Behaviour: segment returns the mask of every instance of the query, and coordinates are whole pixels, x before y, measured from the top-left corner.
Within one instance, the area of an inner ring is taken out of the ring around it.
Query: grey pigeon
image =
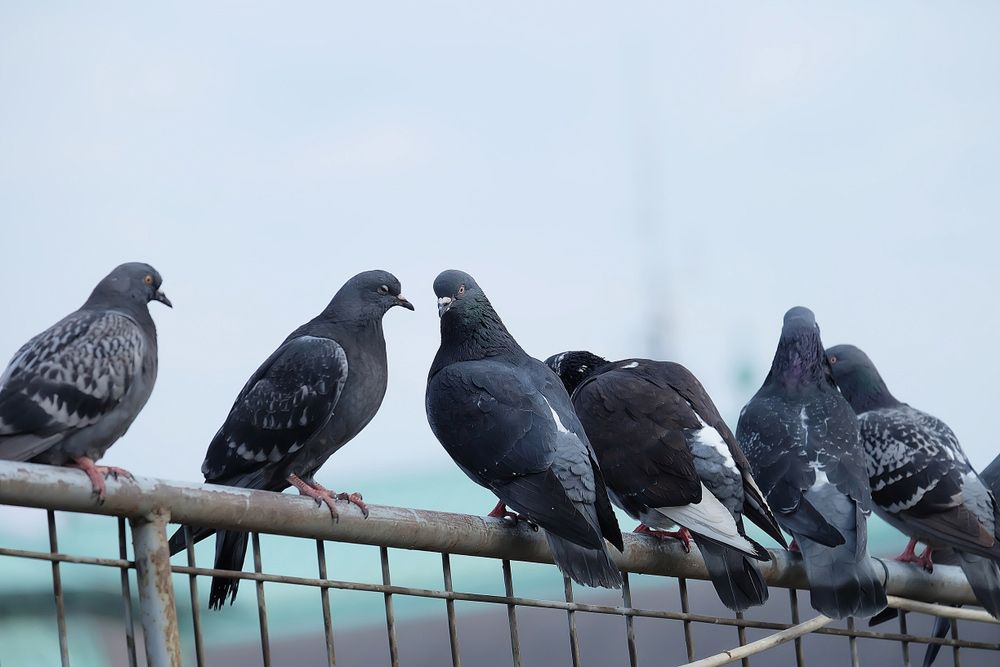
[[[477,483],[493,492],[501,500],[490,516],[524,517],[543,529],[558,568],[575,581],[588,586],[621,587],[622,578],[607,549],[605,538],[622,551],[622,538],[597,459],[560,379],[542,362],[529,356],[510,335],[483,291],[469,274],[452,270],[441,273],[434,282],[441,319],[441,344],[429,373],[426,395],[426,411],[432,431],[462,471]],[[516,512],[505,513],[506,505]]]
[[[335,494],[314,480],[314,475],[330,456],[357,435],[377,414],[387,387],[387,360],[382,318],[394,305],[413,310],[413,306],[402,296],[398,279],[384,270],[362,272],[346,282],[320,314],[291,333],[250,378],[237,397],[226,420],[210,444],[201,470],[209,483],[278,492],[293,486],[301,493],[326,504],[335,520],[338,515],[336,499],[352,502],[368,515],[360,494]],[[242,570],[247,546],[247,533],[221,530],[216,540],[215,569]],[[209,606],[219,610],[227,599],[234,602],[240,580],[219,576],[212,579]],[[188,545],[183,527],[169,541],[172,555]],[[197,529],[192,533],[195,542],[213,534],[212,529]]]
[[[896,399],[868,356],[854,345],[838,345],[826,351],[837,384],[858,415],[875,510],[883,519],[911,538],[898,561],[915,563],[931,571],[934,550],[949,548],[953,550],[980,603],[994,616],[1000,617],[1000,508],[987,486],[972,467],[953,431],[943,422]],[[928,545],[921,556],[914,554],[917,540]]]
[[[551,357],[545,361],[563,380],[604,472],[612,501],[641,524],[637,531],[662,536],[675,534],[662,530],[678,524],[687,550],[688,530],[698,546],[722,603],[736,612],[766,603],[768,588],[755,562],[771,560],[767,550],[745,534],[743,519],[744,513],[784,546],[784,537],[754,480],[743,452],[703,386],[689,370],[676,363],[634,358],[612,362],[586,351],[569,351]]]
[[[100,502],[105,499],[105,475],[132,475],[121,468],[94,465],[115,441],[122,437],[149,399],[157,375],[157,341],[155,325],[147,308],[150,300],[172,305],[160,289],[161,277],[153,267],[139,262],[119,265],[99,283],[81,307],[30,340],[14,356],[0,380],[0,459],[80,467],[87,475]]]
[[[737,437],[780,525],[795,538],[793,545],[801,551],[810,586],[812,607],[829,617],[873,616],[888,605],[883,585],[867,552],[867,516],[873,507],[856,415],[835,385],[812,311],[797,306],[786,313],[780,338],[770,371],[760,389],[744,408],[738,422]]]

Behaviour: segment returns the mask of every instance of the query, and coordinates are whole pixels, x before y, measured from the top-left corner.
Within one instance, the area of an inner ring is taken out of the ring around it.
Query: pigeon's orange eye
[[[465,289],[465,285],[461,285],[458,290],[458,294],[460,295],[464,293]]]
[[[153,282],[153,278],[151,275],[147,274],[144,278],[144,283],[148,285],[152,285],[154,281]]]

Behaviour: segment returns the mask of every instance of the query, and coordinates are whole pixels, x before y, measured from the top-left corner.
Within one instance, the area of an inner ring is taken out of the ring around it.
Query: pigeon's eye
[[[457,293],[458,295],[462,295],[463,294],[465,290],[465,286],[464,285],[460,285]]]
[[[835,356],[830,356],[829,359],[829,361],[831,365],[837,363],[837,357]]]
[[[388,286],[383,284],[379,287],[377,291],[381,294],[387,294],[389,290]]]
[[[147,274],[144,278],[143,280],[146,285],[152,285],[154,281],[152,275]]]

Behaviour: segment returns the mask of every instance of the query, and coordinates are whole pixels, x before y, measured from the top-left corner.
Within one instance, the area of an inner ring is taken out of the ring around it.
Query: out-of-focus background
[[[151,305],[160,335],[160,376],[149,405],[106,460],[141,475],[197,481],[204,450],[246,378],[289,331],[318,312],[348,276],[371,267],[394,271],[417,311],[394,310],[385,317],[391,381],[381,412],[317,477],[327,486],[362,490],[369,501],[482,514],[492,502],[452,465],[428,429],[423,412],[424,381],[439,338],[431,281],[442,268],[463,268],[477,277],[516,338],[535,357],[583,347],[612,358],[647,356],[681,361],[699,376],[731,423],[766,374],[784,310],[799,303],[815,310],[827,344],[853,342],[869,352],[897,396],[948,421],[979,468],[998,453],[994,431],[997,311],[1000,124],[1000,7],[992,3],[842,3],[827,7],[797,3],[565,3],[485,5],[481,3],[175,3],[153,6],[5,2],[0,8],[0,305],[0,355],[9,358],[24,341],[81,304],[95,283],[120,261],[145,260],[161,271],[174,311]],[[40,649],[18,604],[6,604],[0,635],[4,667]],[[2,509],[0,539],[9,543],[45,543],[45,525],[36,512]],[[224,621],[211,641],[236,647],[254,638],[252,589]],[[47,564],[17,575],[12,560],[0,561],[0,587],[29,599],[49,585]],[[872,543],[881,554],[902,547],[901,536],[879,526]],[[345,613],[362,630],[371,613]],[[89,539],[83,521],[68,542]]]

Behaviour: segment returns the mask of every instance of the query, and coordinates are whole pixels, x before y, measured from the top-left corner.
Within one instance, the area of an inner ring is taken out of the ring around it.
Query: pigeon
[[[744,513],[784,547],[785,540],[749,470],[749,464],[704,387],[688,369],[676,363],[634,359],[611,362],[587,351],[569,351],[550,357],[545,363],[561,377],[602,467],[612,502],[642,524],[635,531],[672,536],[662,529],[676,524],[682,526],[680,537],[686,544],[688,530],[700,550],[716,590],[725,605],[736,612],[766,603],[768,587],[754,561],[770,561],[768,550],[745,535],[743,520]]]
[[[160,289],[162,276],[152,267],[143,263],[123,263],[101,280],[81,307],[27,342],[15,355],[0,378],[0,459],[79,467],[88,476],[98,501],[103,503],[106,493],[105,476],[132,476],[122,468],[94,464],[128,429],[151,396],[157,373],[157,335],[147,304],[154,300],[172,308],[171,302]]]
[[[810,587],[812,607],[833,619],[851,616],[870,617],[888,606],[885,590],[867,550],[867,519],[873,503],[855,414],[834,383],[813,312],[800,306],[786,312],[778,346],[769,372],[760,389],[740,413],[736,436],[780,525],[794,537],[792,548],[801,551]]]
[[[977,598],[987,611],[1000,619],[1000,509],[993,494],[971,465],[953,431],[942,421],[894,398],[871,359],[854,345],[839,345],[826,350],[834,378],[842,393],[857,413],[876,513],[911,539],[897,560],[916,564],[930,571],[933,567],[933,555],[936,549],[952,548]],[[922,556],[914,554],[917,541],[927,544]]]
[[[623,540],[596,456],[560,379],[542,362],[529,356],[510,335],[482,289],[469,274],[451,269],[440,274],[434,282],[441,322],[441,344],[429,372],[425,406],[431,430],[464,474],[499,497],[499,504],[489,515],[525,519],[542,528],[557,566],[574,581],[592,587],[621,588],[623,577],[611,557],[605,539],[622,552]]]
[[[221,428],[210,443],[202,469],[206,482],[238,487],[279,492],[291,487],[327,506],[334,520],[339,516],[335,500],[345,500],[358,506],[367,517],[368,511],[359,493],[334,493],[316,482],[313,476],[328,458],[353,438],[373,419],[383,400],[387,385],[387,363],[382,321],[385,312],[397,305],[413,311],[413,306],[400,293],[400,282],[389,272],[376,270],[361,273],[348,280],[320,314],[291,333],[254,373],[239,394]],[[215,569],[242,570],[247,546],[246,532],[220,530],[216,540]],[[210,609],[221,609],[226,599],[234,603],[240,580],[226,577],[213,577],[209,600]],[[171,555],[188,546],[183,526],[170,539]],[[195,543],[214,533],[212,529],[195,529],[191,537]]]

